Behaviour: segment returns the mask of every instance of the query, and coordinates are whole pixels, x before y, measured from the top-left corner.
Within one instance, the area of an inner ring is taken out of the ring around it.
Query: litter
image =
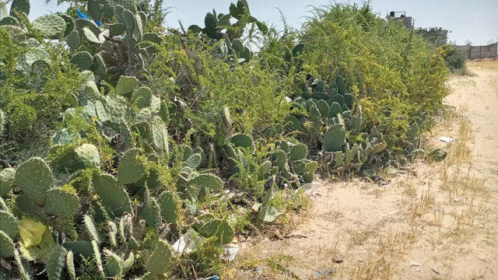
[[[446,137],[442,136],[444,137],[439,137],[438,140],[445,143],[450,143],[454,141],[455,140],[449,137]]]

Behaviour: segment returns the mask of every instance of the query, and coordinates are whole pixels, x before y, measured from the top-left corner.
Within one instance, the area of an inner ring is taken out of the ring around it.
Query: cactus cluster
[[[253,54],[248,47],[243,46],[241,39],[245,28],[249,24],[255,24],[259,30],[264,34],[269,30],[263,22],[259,21],[250,14],[248,3],[244,0],[238,0],[236,4],[232,3],[230,6],[228,14],[218,14],[213,9],[213,13],[207,13],[204,21],[205,27],[202,28],[197,25],[193,25],[189,26],[188,31],[195,34],[202,33],[206,35],[209,38],[216,40],[222,40],[219,51],[223,56],[235,55],[238,63],[248,62],[252,58]],[[233,25],[230,21],[232,19],[237,20]],[[226,29],[226,33],[222,31]]]

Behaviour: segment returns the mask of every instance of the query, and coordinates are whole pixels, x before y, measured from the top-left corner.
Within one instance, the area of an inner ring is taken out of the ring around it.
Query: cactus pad
[[[11,239],[13,239],[18,235],[19,231],[18,224],[16,218],[10,213],[9,212],[0,210],[0,222],[1,230],[5,232]]]
[[[133,183],[141,179],[145,174],[145,168],[142,162],[138,158],[140,153],[140,149],[130,149],[124,154],[119,163],[118,168],[118,180],[120,184],[128,184]]]
[[[100,159],[99,152],[96,146],[95,146],[91,144],[83,144],[75,149],[76,154],[78,155],[78,159],[85,167],[86,168],[99,168],[100,166]]]
[[[76,194],[69,193],[64,191],[60,189],[53,189],[47,192],[47,198],[45,208],[45,213],[50,214],[56,215],[62,217],[71,217],[75,215],[78,209],[78,198]]]
[[[171,250],[169,245],[166,241],[162,240],[158,240],[156,244],[155,248],[152,254],[147,261],[145,265],[146,269],[150,272],[154,274],[161,275],[165,273],[169,270],[169,263],[171,259]]]
[[[66,265],[67,271],[69,275],[71,280],[76,280],[76,273],[74,265],[74,258],[73,253],[72,251],[68,251],[66,255]]]
[[[236,147],[248,148],[248,149],[252,151],[254,148],[253,140],[252,139],[249,135],[243,134],[237,134],[233,136],[232,136],[230,140],[231,143]]]
[[[140,209],[139,214],[146,222],[148,225],[154,228],[158,228],[161,224],[161,211],[160,207],[155,198],[150,198],[144,206]]]
[[[161,215],[163,219],[169,223],[176,223],[178,217],[177,210],[177,206],[172,194],[168,192],[162,192],[158,199],[158,203],[160,207],[161,211]]]
[[[308,153],[308,149],[306,145],[301,143],[295,145],[290,148],[290,160],[293,161],[302,160],[306,158]]]
[[[118,81],[116,88],[116,94],[124,96],[130,96],[137,86],[139,81],[135,77],[131,76],[121,76]]]
[[[91,217],[87,215],[85,215],[83,220],[84,222],[85,227],[92,241],[95,241],[99,243],[100,241],[98,233],[94,223]]]
[[[151,89],[147,87],[140,87],[133,92],[132,99],[133,103],[139,108],[143,108],[148,107],[151,105],[152,93]]]
[[[38,30],[46,37],[52,39],[57,39],[64,35],[66,28],[66,21],[61,17],[57,15],[44,15],[34,20],[33,24],[33,28]]]
[[[48,191],[53,184],[53,180],[52,173],[47,163],[43,159],[35,157],[21,164],[16,173],[15,180],[15,184],[32,200],[37,204],[42,206],[45,201],[46,197],[46,191]]]
[[[61,279],[62,270],[63,270],[66,258],[67,251],[64,247],[60,246],[55,246],[52,250],[48,256],[47,265],[46,269],[49,280],[53,280],[52,279],[56,280]]]
[[[93,183],[94,189],[101,199],[103,204],[107,211],[108,211],[116,216],[122,216],[125,212],[133,213],[130,199],[127,192],[125,190],[112,175],[106,174],[101,174],[93,177]]]
[[[71,58],[71,63],[78,67],[81,71],[88,70],[91,68],[93,64],[93,60],[92,55],[88,52],[86,51],[82,51],[77,53]]]
[[[213,174],[201,174],[201,175],[194,177],[191,181],[190,179],[189,184],[193,187],[197,187],[195,188],[200,189],[203,187],[210,189],[220,191],[223,187],[223,181],[217,176]]]
[[[103,252],[106,257],[105,261],[106,261],[105,265],[106,275],[109,277],[118,277],[122,275],[123,271],[123,260],[117,255],[111,251],[107,249],[104,249]]]
[[[15,246],[11,238],[2,230],[0,230],[0,258],[9,258],[13,256],[15,250]]]
[[[30,11],[30,1],[28,0],[14,0],[11,5],[10,14],[12,16],[16,16],[16,11],[19,12],[26,13],[24,14],[29,15]]]
[[[155,116],[151,123],[152,141],[153,146],[159,151],[163,152],[168,153],[168,133],[166,125],[163,121],[159,116]]]
[[[11,189],[13,187],[15,179],[16,170],[12,168],[7,168],[0,171],[0,196],[6,195]]]
[[[339,124],[330,127],[326,132],[324,136],[324,150],[327,151],[340,151],[345,143],[346,142],[345,135],[345,131],[343,126]]]

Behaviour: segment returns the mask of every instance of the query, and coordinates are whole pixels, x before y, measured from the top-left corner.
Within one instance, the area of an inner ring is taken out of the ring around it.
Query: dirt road
[[[491,279],[498,279],[498,61],[469,63],[469,69],[474,76],[453,76],[448,83],[452,93],[446,98],[447,105],[455,107],[456,114],[447,114],[438,126],[427,136],[428,145],[448,150],[448,157],[442,162],[437,163],[417,162],[407,170],[400,170],[389,183],[381,186],[356,179],[343,183],[315,183],[310,191],[313,207],[305,214],[298,217],[298,225],[278,234],[275,240],[267,238],[254,243],[248,242],[240,243],[241,253],[227,269],[225,279]],[[456,140],[449,144],[436,140],[443,135]]]

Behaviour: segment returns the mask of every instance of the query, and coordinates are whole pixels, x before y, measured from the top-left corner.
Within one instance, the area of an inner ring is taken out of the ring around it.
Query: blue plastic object
[[[90,21],[91,21],[90,17],[82,12],[81,10],[77,9],[76,10],[79,18],[84,19]],[[95,22],[98,27],[99,25],[99,27],[103,25],[101,21],[93,21]]]

